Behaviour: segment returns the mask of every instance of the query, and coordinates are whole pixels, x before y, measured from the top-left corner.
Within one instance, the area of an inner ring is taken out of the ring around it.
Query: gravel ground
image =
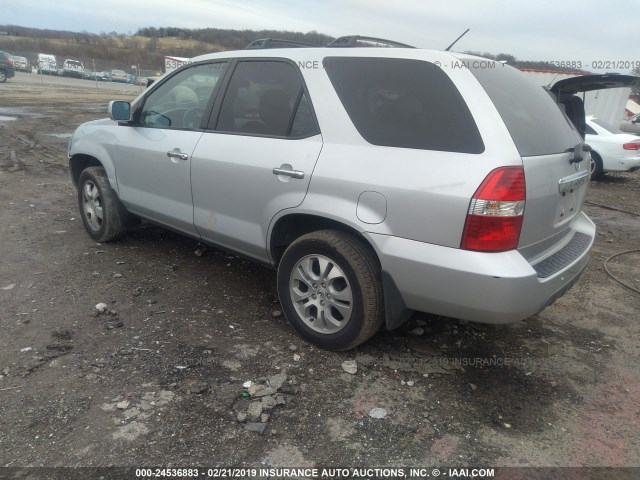
[[[254,263],[148,224],[115,244],[95,244],[84,231],[66,166],[66,144],[74,128],[84,121],[105,116],[107,100],[134,98],[140,88],[83,81],[20,74],[0,86],[0,119],[0,135],[0,466],[256,466],[260,467],[351,466],[640,466],[640,365],[639,296],[608,278],[602,264],[608,256],[639,247],[640,175],[617,173],[591,185],[586,210],[599,227],[590,265],[578,283],[561,299],[537,316],[509,326],[496,327],[419,314],[399,330],[381,333],[354,351],[330,354],[302,342],[282,316],[275,292],[275,272]],[[640,253],[613,259],[609,270],[626,282],[640,286]]]

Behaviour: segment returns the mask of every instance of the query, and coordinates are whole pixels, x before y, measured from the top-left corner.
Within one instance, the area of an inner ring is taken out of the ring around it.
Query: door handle
[[[282,175],[287,176],[298,179],[303,179],[305,175],[303,171],[289,169],[283,168],[273,168],[273,174],[276,175]]]
[[[189,159],[189,155],[185,153],[181,153],[179,149],[175,149],[167,152],[167,157],[172,158],[176,158],[182,160],[187,160]]]

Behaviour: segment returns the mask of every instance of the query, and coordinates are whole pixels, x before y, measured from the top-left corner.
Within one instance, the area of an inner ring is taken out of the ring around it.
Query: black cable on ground
[[[640,217],[640,214],[633,212],[628,211],[606,205],[601,204],[588,201],[585,201],[584,204],[595,206],[606,209],[620,212]]]
[[[611,256],[607,258],[604,262],[604,269],[607,274],[614,280],[620,284],[636,293],[640,294],[640,290],[637,289],[623,282],[618,278],[611,273],[607,265],[609,261],[617,257],[627,254],[631,253],[640,252],[640,248],[618,253]]]

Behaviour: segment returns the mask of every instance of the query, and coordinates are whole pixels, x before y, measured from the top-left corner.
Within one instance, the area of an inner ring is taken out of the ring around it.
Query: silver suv
[[[589,182],[589,160],[579,133],[547,93],[514,68],[479,57],[409,48],[255,48],[204,55],[153,84],[133,102],[111,101],[108,119],[85,123],[76,130],[69,144],[69,166],[84,224],[91,238],[101,242],[117,239],[139,217],[278,268],[277,285],[282,307],[289,321],[304,338],[323,349],[349,349],[369,339],[383,324],[390,330],[402,324],[415,310],[486,323],[514,323],[539,312],[570,288],[586,266],[596,227],[581,210]],[[349,47],[352,40],[335,43]]]

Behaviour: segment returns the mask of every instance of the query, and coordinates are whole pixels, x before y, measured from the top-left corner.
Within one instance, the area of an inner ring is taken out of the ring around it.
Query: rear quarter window
[[[484,152],[484,145],[476,124],[463,98],[451,80],[440,68],[429,62],[409,59],[354,57],[326,57],[322,63],[348,115],[361,136],[369,143],[382,146],[478,154]]]
[[[521,156],[540,156],[561,153],[583,141],[580,135],[549,94],[519,70],[499,62],[486,61],[478,62],[463,57],[462,61],[469,68],[491,99],[502,118]]]

